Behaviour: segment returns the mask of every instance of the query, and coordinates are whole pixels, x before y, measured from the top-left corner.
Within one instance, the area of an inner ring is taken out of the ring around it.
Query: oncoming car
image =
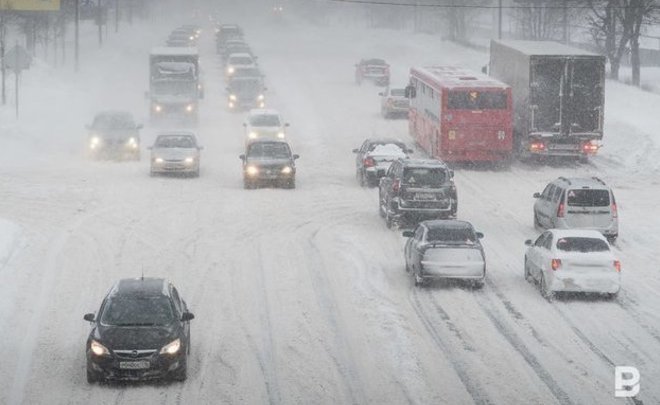
[[[140,138],[139,131],[143,126],[136,123],[131,113],[123,111],[104,111],[99,113],[95,116],[92,124],[87,126],[88,134],[88,153],[92,158],[97,159],[103,158],[108,159],[123,159],[140,160]]]
[[[226,62],[226,76],[231,76],[235,73],[237,69],[244,68],[253,68],[257,67],[256,61],[253,56],[247,53],[234,53],[229,55]]]
[[[189,174],[198,177],[200,172],[200,151],[202,147],[198,145],[195,134],[191,132],[166,132],[157,136],[153,146],[149,147],[151,150],[151,164],[150,173],[152,176],[162,173],[176,173]]]
[[[87,378],[88,383],[104,381],[127,381],[161,379],[185,380],[187,376],[187,363],[190,350],[190,322],[194,317],[174,286],[166,280],[158,278],[141,278],[137,279],[122,279],[113,286],[103,300],[97,315],[90,313],[84,315],[84,319],[93,325],[86,344]]]
[[[274,185],[287,188],[295,188],[296,184],[295,180],[296,172],[295,160],[300,156],[296,154],[292,154],[290,146],[287,142],[278,140],[265,140],[256,140],[246,145],[246,153],[239,156],[243,163],[243,177],[245,189],[251,189],[263,184],[270,185]]]
[[[538,281],[542,295],[550,300],[555,292],[588,292],[605,294],[612,298],[616,296],[620,290],[621,276],[621,263],[614,255],[607,240],[600,232],[593,230],[569,229],[552,229],[544,232],[533,242],[529,239],[525,243],[528,247],[524,260],[524,278],[529,281],[534,280]]]
[[[278,111],[273,109],[253,109],[248,112],[246,122],[242,123],[245,128],[247,143],[257,139],[286,139],[286,133],[285,129],[289,127],[289,123],[284,122]]]

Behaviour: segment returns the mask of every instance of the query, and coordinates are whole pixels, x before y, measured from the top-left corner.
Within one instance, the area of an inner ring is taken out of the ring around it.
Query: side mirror
[[[355,154],[359,153],[359,149],[354,149],[353,148],[352,153],[357,153]]]
[[[532,195],[534,196],[532,197],[537,199],[541,197],[541,194],[538,192],[536,192]]]
[[[194,319],[194,314],[189,312],[184,312],[182,315],[181,321],[185,321],[183,322],[189,321],[193,319]]]
[[[92,313],[88,313],[84,315],[83,319],[86,321],[90,322],[94,322],[95,320],[95,315]]]
[[[288,122],[284,124],[285,127],[289,127],[290,125]]]
[[[485,235],[481,232],[476,232],[476,235],[478,239],[482,239],[484,236]]]
[[[408,237],[409,238],[414,236],[414,232],[413,231],[407,230],[408,231],[403,231],[402,234],[404,237]]]
[[[450,178],[454,178],[454,170],[449,170],[449,172]]]
[[[143,124],[140,124],[136,125],[136,130],[139,130],[143,128]]]
[[[295,160],[299,158],[300,156],[297,154],[293,154],[292,158]]]
[[[246,159],[246,155],[245,154],[241,154],[240,156],[239,154],[239,157],[241,160],[245,160]]]
[[[531,239],[529,239],[525,241],[525,245],[528,246],[532,246],[533,243]]]

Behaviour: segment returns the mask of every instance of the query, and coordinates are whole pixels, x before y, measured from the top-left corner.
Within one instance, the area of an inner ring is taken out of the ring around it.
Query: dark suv
[[[289,144],[285,141],[275,140],[259,139],[248,143],[246,147],[246,153],[239,156],[243,163],[243,167],[244,189],[251,189],[256,187],[261,184],[273,184],[282,186],[291,189],[295,188],[295,178],[296,172],[295,161],[300,156],[296,154],[292,154]]]
[[[381,216],[385,218],[388,228],[407,220],[416,222],[426,219],[439,219],[456,218],[457,208],[457,193],[453,178],[453,173],[444,162],[437,160],[425,160],[399,159],[391,164],[385,176],[379,182],[379,211]]]
[[[189,321],[195,317],[188,310],[185,301],[181,299],[175,287],[166,280],[157,278],[140,278],[138,279],[122,279],[113,286],[103,301],[96,317],[93,313],[85,314],[84,319],[94,325],[86,344],[87,370],[87,379],[89,383],[107,380],[124,381],[145,380],[167,378],[181,381],[187,378],[187,360],[190,350],[190,330]]]

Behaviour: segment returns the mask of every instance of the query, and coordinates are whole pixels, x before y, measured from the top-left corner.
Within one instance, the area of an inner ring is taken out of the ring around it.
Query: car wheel
[[[248,180],[244,180],[244,189],[253,189],[255,188],[255,184],[252,182]]]
[[[382,200],[380,200],[379,205],[379,210],[378,208],[379,214],[379,215],[381,218],[385,218],[385,212],[384,207],[382,203]]]
[[[547,285],[545,276],[543,275],[541,276],[540,289],[541,293],[544,298],[549,301],[552,301],[554,297],[554,292],[550,290],[549,289]]]
[[[93,372],[94,371],[87,370],[86,373],[87,382],[90,384],[92,384],[100,381],[100,379],[97,373]]]
[[[484,279],[479,279],[481,280],[473,280],[471,284],[473,289],[482,289],[484,285]]]
[[[291,189],[295,189],[296,187],[296,183],[295,178],[291,178],[293,179],[289,179],[286,183],[286,188]]]
[[[527,257],[525,257],[524,264],[524,276],[525,280],[529,282],[533,281],[533,279],[528,266]]]
[[[617,299],[619,292],[620,291],[616,291],[618,292],[612,293],[607,294],[607,298],[611,300],[613,300]]]
[[[388,209],[386,209],[385,212],[385,220],[386,226],[388,229],[392,229],[394,225],[394,222],[392,217]]]
[[[540,223],[538,217],[538,215],[535,210],[534,212],[534,216],[533,221],[535,229],[542,229],[542,225]]]
[[[356,173],[357,180],[359,184],[361,187],[365,187],[366,185],[364,173],[360,170],[359,169]]]
[[[425,283],[424,279],[420,276],[419,272],[413,267],[412,274],[414,282],[415,287],[422,287]]]

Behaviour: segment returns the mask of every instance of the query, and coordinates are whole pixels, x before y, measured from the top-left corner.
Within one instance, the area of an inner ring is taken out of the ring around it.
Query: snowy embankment
[[[13,223],[0,218],[0,272],[2,272],[4,266],[8,260],[9,260],[13,253],[17,244],[19,232],[19,227]]]

